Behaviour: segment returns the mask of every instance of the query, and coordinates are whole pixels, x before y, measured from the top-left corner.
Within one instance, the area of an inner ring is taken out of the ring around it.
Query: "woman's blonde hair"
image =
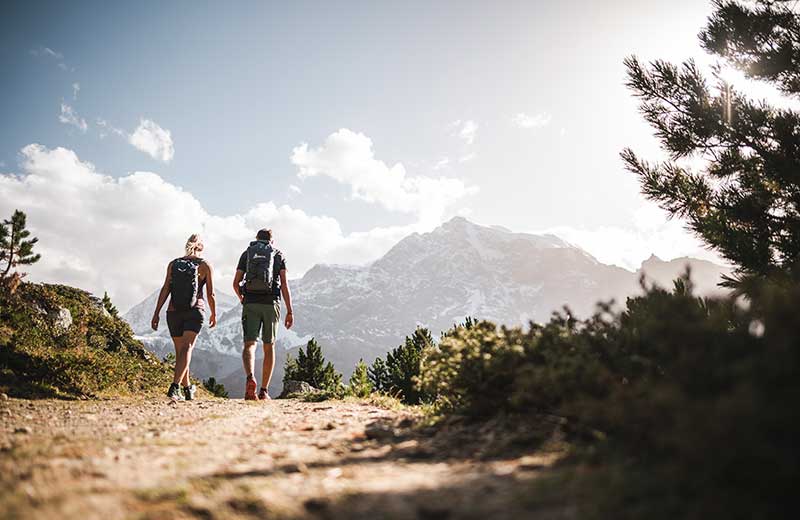
[[[185,246],[185,252],[186,256],[195,256],[204,249],[203,242],[199,234],[192,234],[188,239]]]

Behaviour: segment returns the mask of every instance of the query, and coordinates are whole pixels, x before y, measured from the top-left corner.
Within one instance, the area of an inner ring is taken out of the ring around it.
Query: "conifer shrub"
[[[373,387],[368,375],[367,365],[360,359],[349,380],[348,391],[349,395],[357,397],[367,397],[372,393]]]
[[[214,377],[209,377],[208,379],[202,381],[203,387],[210,393],[216,397],[224,398],[228,398],[229,396],[228,392],[223,384],[218,382]]]
[[[397,397],[407,404],[417,404],[426,399],[426,395],[417,383],[417,379],[420,374],[420,364],[424,351],[433,345],[433,339],[428,329],[419,326],[411,336],[406,337],[404,343],[388,353],[385,360],[377,358],[370,367],[369,374],[374,390]]]

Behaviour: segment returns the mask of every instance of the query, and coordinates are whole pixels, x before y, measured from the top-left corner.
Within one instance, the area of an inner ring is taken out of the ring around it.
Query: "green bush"
[[[554,413],[567,418],[572,432],[597,432],[587,440],[596,461],[602,463],[589,492],[592,511],[601,517],[624,512],[630,518],[720,518],[733,511],[741,517],[766,517],[793,503],[794,485],[800,475],[800,452],[795,441],[800,433],[800,412],[795,404],[800,394],[800,324],[793,315],[800,306],[800,287],[761,286],[746,309],[731,299],[707,300],[694,297],[687,279],[677,281],[673,292],[650,287],[642,297],[628,299],[626,311],[616,314],[603,305],[592,319],[578,320],[568,313],[555,315],[546,325],[532,325],[530,330],[499,328],[487,322],[451,330],[436,347],[426,350],[422,363],[420,390],[434,396],[439,411],[485,416],[499,412],[523,414]]]
[[[344,387],[341,374],[336,371],[332,363],[325,360],[321,348],[313,337],[307,344],[305,352],[301,347],[298,351],[298,356],[296,360],[292,356],[287,356],[284,373],[284,382],[290,380],[303,381],[316,388],[327,393],[332,396],[342,397],[344,393]]]

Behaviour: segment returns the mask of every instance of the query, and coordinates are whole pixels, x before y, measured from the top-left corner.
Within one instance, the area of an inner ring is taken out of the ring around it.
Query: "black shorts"
[[[175,310],[167,311],[166,316],[168,327],[171,337],[181,337],[185,331],[191,331],[199,334],[202,327],[204,318],[203,312],[200,309],[195,308],[187,310]]]

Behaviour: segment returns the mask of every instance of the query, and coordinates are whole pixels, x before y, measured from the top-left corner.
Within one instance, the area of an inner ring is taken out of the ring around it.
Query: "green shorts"
[[[243,335],[244,341],[255,341],[258,337],[261,330],[264,343],[274,343],[276,337],[280,315],[280,302],[276,300],[273,304],[261,303],[247,303],[243,304],[242,317]]]

